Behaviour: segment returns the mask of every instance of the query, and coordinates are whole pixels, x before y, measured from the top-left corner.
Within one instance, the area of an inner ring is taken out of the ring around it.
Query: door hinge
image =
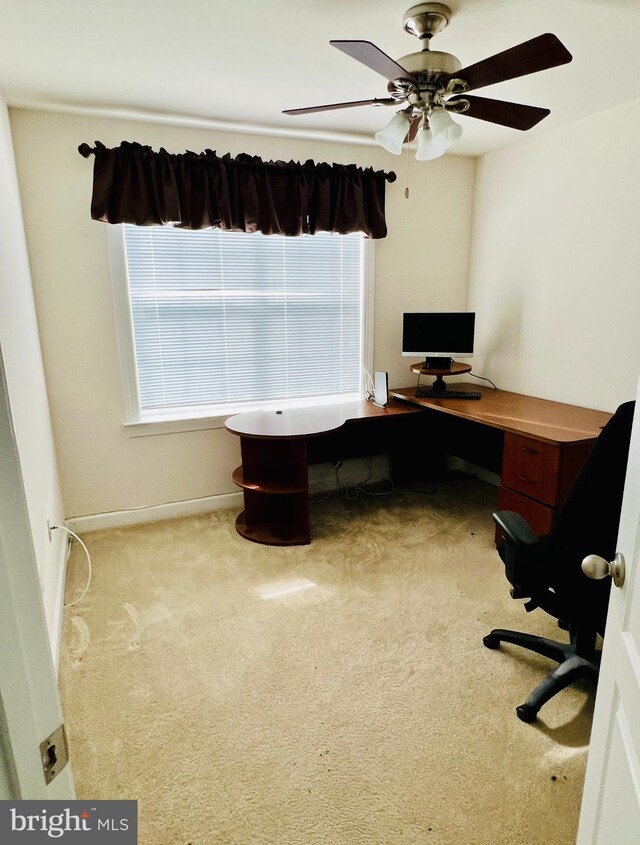
[[[63,770],[67,763],[69,758],[67,739],[64,724],[61,724],[53,733],[40,744],[40,750],[45,780],[47,786]]]

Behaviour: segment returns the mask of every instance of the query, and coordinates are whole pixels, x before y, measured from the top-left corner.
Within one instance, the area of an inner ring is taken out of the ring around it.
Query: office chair
[[[495,628],[482,640],[488,648],[497,649],[501,642],[512,643],[557,661],[559,665],[534,690],[524,704],[515,709],[521,721],[534,722],[540,708],[557,693],[576,680],[587,679],[597,683],[600,655],[596,648],[596,634],[604,635],[611,579],[594,581],[587,578],[581,570],[581,562],[588,555],[597,554],[611,561],[615,553],[635,401],[622,404],[602,431],[559,512],[550,535],[537,536],[522,517],[510,511],[498,511],[492,517],[504,534],[497,550],[504,563],[506,576],[512,587],[511,594],[514,599],[526,598],[525,608],[528,612],[538,607],[558,619],[558,624],[569,631],[569,643],[565,644],[530,634]]]

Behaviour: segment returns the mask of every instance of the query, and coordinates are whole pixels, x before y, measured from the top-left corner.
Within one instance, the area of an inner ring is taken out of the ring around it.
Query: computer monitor
[[[475,312],[428,312],[426,313],[403,313],[402,353],[403,357],[424,357],[426,367],[446,369],[450,366],[452,358],[472,358],[474,341]]]

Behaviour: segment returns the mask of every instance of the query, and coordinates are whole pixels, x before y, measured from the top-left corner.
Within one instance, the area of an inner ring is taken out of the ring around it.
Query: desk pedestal
[[[255,439],[242,435],[241,440],[242,465],[233,472],[233,481],[244,490],[244,509],[236,519],[236,529],[241,536],[254,542],[270,545],[297,545],[310,543],[310,531],[306,440],[273,440]]]
[[[564,501],[569,490],[593,447],[595,440],[559,443],[555,444],[511,433],[505,433],[501,481],[498,499],[498,509],[515,511],[525,518],[537,534],[546,534],[551,530],[557,511]]]

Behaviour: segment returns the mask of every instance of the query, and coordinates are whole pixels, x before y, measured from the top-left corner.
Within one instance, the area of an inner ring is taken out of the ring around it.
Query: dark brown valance
[[[395,174],[352,165],[306,162],[265,161],[247,154],[219,156],[210,150],[172,154],[163,149],[156,151],[137,143],[123,142],[117,148],[108,148],[96,141],[94,149],[83,143],[78,149],[83,156],[95,155],[91,217],[104,222],[142,225],[170,225],[191,229],[215,227],[239,231],[295,236],[323,231],[344,234],[360,231],[372,238],[386,237],[385,204],[386,181],[395,181]]]

